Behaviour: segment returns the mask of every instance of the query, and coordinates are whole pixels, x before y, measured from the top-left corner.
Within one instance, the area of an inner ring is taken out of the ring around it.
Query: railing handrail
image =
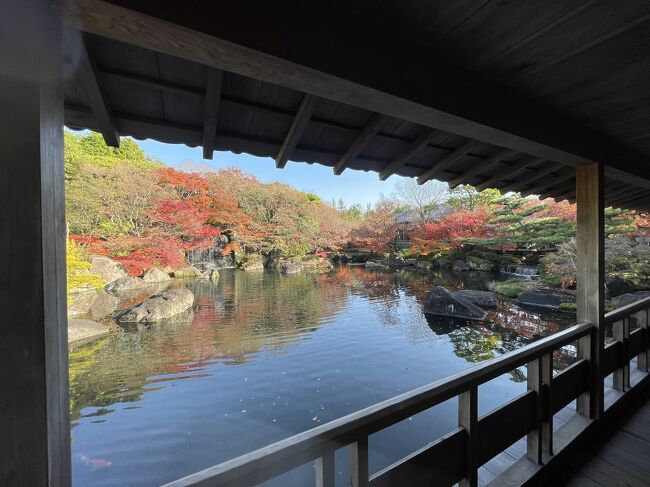
[[[420,412],[443,402],[534,360],[551,351],[573,342],[591,333],[593,325],[583,322],[521,348],[504,354],[448,377],[420,387],[334,420],[325,424],[208,468],[167,484],[167,487],[195,486],[231,482],[241,477],[271,466],[293,457],[301,457],[305,463],[318,457],[326,449],[332,445],[344,445],[354,441],[359,434],[369,435]]]
[[[612,311],[605,314],[605,323],[612,323],[620,320],[630,315],[643,310],[650,307],[650,295],[649,297],[643,298],[627,305]]]

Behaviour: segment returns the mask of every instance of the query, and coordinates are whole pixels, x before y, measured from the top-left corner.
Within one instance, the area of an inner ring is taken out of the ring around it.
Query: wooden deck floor
[[[578,457],[559,471],[551,485],[574,487],[650,487],[650,395],[646,393],[643,400],[630,410],[630,414],[618,419],[608,426],[582,450]]]

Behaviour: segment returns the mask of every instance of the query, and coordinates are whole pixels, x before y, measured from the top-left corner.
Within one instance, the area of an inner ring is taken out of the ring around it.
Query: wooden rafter
[[[79,58],[79,63],[78,67],[81,80],[90,107],[97,124],[98,129],[102,135],[106,144],[112,147],[119,147],[119,136],[105,92],[101,84],[98,74],[98,69],[87,48],[85,35],[78,33],[74,33],[78,35],[77,42]]]
[[[477,140],[471,140],[470,141],[446,155],[418,177],[417,181],[420,185],[425,183],[441,172],[444,171],[457,161],[467,155],[467,154],[481,145]]]
[[[346,151],[336,163],[333,170],[335,175],[340,175],[344,170],[349,161],[353,160],[361,151],[364,147],[380,129],[386,118],[378,113],[374,113],[369,120],[350,145]]]
[[[218,122],[218,117],[223,77],[223,71],[212,68],[208,68],[204,106],[203,143],[203,159],[212,159],[214,150],[216,133]]]
[[[548,163],[543,167],[529,168],[529,172],[521,177],[517,178],[510,183],[500,189],[503,193],[523,188],[528,185],[553,172],[557,171],[561,167],[553,163]]]
[[[530,166],[536,164],[542,161],[542,159],[531,157],[524,158],[525,159],[502,168],[487,179],[476,186],[476,188],[480,191],[490,187],[495,184],[497,184],[505,178],[507,177],[511,178],[526,170]]]
[[[277,168],[284,168],[292,153],[297,145],[305,130],[313,112],[315,98],[311,95],[305,94],[297,113],[288,131],[280,149],[275,159]]]
[[[431,139],[438,131],[432,129],[428,129],[423,132],[399,155],[380,172],[379,175],[380,180],[385,180],[406,164],[423,148],[429,143]]]
[[[536,185],[530,188],[520,191],[522,195],[526,196],[534,194],[542,194],[551,191],[559,184],[561,184],[567,181],[572,181],[574,184],[574,169],[566,166],[564,170],[558,168],[558,175],[541,181]]]
[[[508,149],[501,149],[494,154],[481,161],[477,161],[471,168],[455,177],[448,182],[450,189],[454,188],[461,184],[465,184],[472,178],[482,172],[489,171],[494,167],[502,162],[503,160],[516,154],[518,152]]]

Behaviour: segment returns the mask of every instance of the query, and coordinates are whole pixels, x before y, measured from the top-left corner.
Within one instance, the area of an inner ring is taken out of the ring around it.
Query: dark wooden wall
[[[0,486],[69,486],[70,476],[66,305],[65,298],[65,223],[64,200],[61,4],[56,0],[2,0],[0,6],[0,323]]]

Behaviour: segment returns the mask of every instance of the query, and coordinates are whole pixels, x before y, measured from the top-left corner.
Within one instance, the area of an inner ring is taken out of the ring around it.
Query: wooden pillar
[[[590,361],[590,389],[588,394],[583,394],[578,401],[578,411],[589,418],[599,419],[603,410],[603,382],[600,369],[600,358],[604,344],[604,174],[603,165],[595,163],[576,167],[577,238],[577,322],[591,322],[597,329],[591,336],[581,339],[578,344],[578,355]]]
[[[62,27],[61,6],[57,0],[1,0],[0,5],[0,307],[2,337],[0,343],[0,486],[68,486],[70,482],[69,424],[65,279],[65,225],[64,202],[62,57]]]

